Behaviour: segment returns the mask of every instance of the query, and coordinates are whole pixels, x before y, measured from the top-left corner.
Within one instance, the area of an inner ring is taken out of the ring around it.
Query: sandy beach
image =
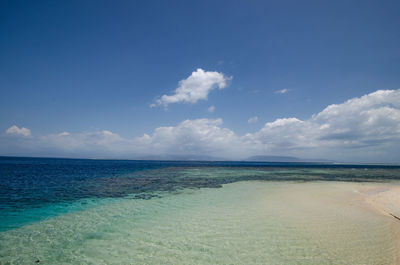
[[[388,217],[388,219],[391,219],[393,230],[394,237],[396,238],[395,245],[396,252],[398,253],[395,258],[395,264],[400,264],[400,187],[399,182],[391,185],[386,184],[380,185],[377,187],[367,189],[362,191],[365,196],[365,201],[371,208],[371,209],[384,216]]]
[[[399,185],[392,183],[367,183],[326,181],[306,182],[288,182],[244,181],[225,185],[218,189],[185,190],[180,192],[149,200],[118,199],[97,207],[52,218],[0,234],[0,255],[4,264],[26,264],[38,258],[45,264],[84,262],[83,264],[285,264],[399,264],[399,233],[400,221],[389,214],[399,213],[397,208]]]

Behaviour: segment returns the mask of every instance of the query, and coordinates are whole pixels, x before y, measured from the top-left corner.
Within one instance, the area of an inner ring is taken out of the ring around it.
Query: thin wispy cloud
[[[194,72],[187,78],[180,81],[178,86],[172,95],[163,95],[152,104],[149,106],[154,107],[160,105],[167,106],[170,104],[182,102],[194,104],[200,100],[207,100],[209,94],[212,90],[217,89],[221,89],[225,88],[232,77],[228,77],[221,73],[213,71],[205,71],[199,68]]]
[[[284,88],[286,89],[277,90],[273,93],[278,94],[285,94],[290,91],[289,90],[289,89]]]
[[[257,116],[253,116],[255,117],[252,117],[248,119],[248,123],[253,124],[251,123],[256,123],[258,121],[258,117]]]
[[[215,110],[215,106],[211,105],[213,106],[211,106],[206,110],[210,113],[213,113]]]

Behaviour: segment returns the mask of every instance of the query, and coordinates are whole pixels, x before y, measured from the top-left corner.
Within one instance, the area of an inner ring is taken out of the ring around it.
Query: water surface
[[[359,206],[360,190],[377,185],[397,185],[400,175],[400,168],[393,166],[338,165],[285,163],[221,162],[185,162],[8,158],[0,158],[0,209],[2,216],[0,238],[0,264],[30,264],[38,260],[43,264],[316,264],[394,264],[396,239],[392,220]]]

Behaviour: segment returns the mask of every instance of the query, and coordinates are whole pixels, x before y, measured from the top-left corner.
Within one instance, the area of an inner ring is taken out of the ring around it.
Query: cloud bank
[[[151,105],[153,107],[159,105],[169,106],[169,104],[181,102],[190,103],[195,103],[200,100],[207,100],[208,95],[212,90],[217,89],[222,89],[227,86],[228,81],[233,77],[227,77],[221,73],[217,72],[209,71],[205,71],[199,68],[194,72],[187,78],[179,82],[179,86],[175,89],[174,94],[170,95],[164,95],[160,98],[156,100],[156,103]]]
[[[169,154],[184,154],[209,155],[233,159],[242,159],[251,155],[290,155],[306,158],[322,158],[353,162],[400,162],[400,89],[396,90],[382,90],[357,98],[351,99],[343,103],[330,105],[320,112],[313,115],[308,119],[303,120],[293,117],[277,119],[267,123],[257,132],[238,135],[228,128],[224,128],[222,119],[206,119],[186,120],[175,126],[159,127],[149,134],[130,139],[124,138],[110,131],[88,132],[77,134],[63,133],[30,138],[25,140],[22,145],[18,137],[12,137],[8,131],[21,134],[21,130],[29,130],[25,128],[9,128],[5,134],[0,137],[0,146],[5,146],[3,142],[14,143],[11,147],[21,153],[39,152],[52,154],[56,153],[60,154],[105,157],[127,157],[136,158],[142,155]],[[8,154],[6,148],[2,148],[4,154]]]

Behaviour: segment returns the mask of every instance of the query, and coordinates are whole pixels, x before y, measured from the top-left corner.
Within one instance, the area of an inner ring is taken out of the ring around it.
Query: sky
[[[400,163],[400,1],[286,1],[88,1],[13,1],[1,0],[0,5],[0,155],[96,158],[137,158],[154,155],[206,155],[235,160],[254,155],[274,155],[326,159],[347,162]]]

